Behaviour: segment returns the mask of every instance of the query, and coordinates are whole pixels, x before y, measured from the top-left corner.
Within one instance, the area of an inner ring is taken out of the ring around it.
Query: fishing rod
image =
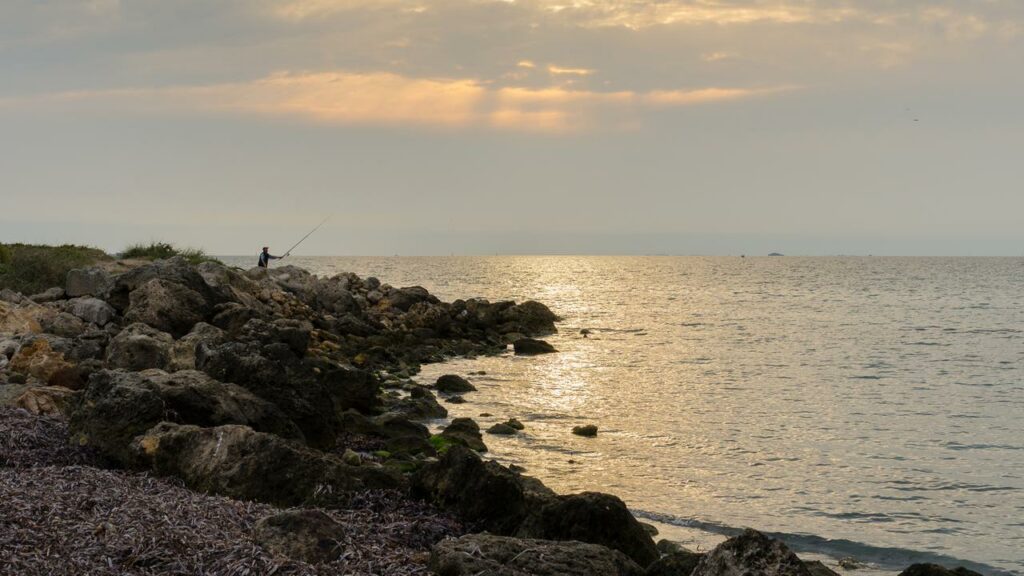
[[[308,233],[304,236],[294,245],[287,251],[286,251],[282,257],[283,258],[289,255],[291,251],[297,247],[305,240],[328,221],[331,216],[332,215],[328,215],[327,217]]]

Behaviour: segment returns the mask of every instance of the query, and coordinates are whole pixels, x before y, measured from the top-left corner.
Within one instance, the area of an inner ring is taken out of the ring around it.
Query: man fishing
[[[258,266],[262,268],[268,268],[269,261],[273,259],[280,259],[284,256],[274,256],[269,253],[269,247],[263,247],[262,251],[259,255]]]

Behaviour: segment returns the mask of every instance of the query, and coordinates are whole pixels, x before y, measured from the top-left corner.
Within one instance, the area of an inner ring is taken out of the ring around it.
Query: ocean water
[[[1024,258],[764,258],[511,256],[414,258],[296,258],[291,262],[323,275],[349,270],[397,286],[422,285],[445,300],[472,297],[542,301],[563,317],[550,341],[560,353],[534,357],[501,356],[458,360],[425,367],[419,378],[427,383],[444,373],[487,372],[470,378],[478,388],[463,405],[447,405],[452,416],[472,416],[484,427],[514,416],[527,427],[516,437],[484,436],[492,458],[520,465],[559,492],[598,490],[619,495],[638,515],[654,521],[666,536],[703,549],[746,526],[777,534],[798,551],[831,562],[849,556],[866,565],[855,574],[892,573],[917,560],[965,564],[987,574],[1024,574]],[[597,438],[574,437],[570,428],[587,422],[600,426]]]

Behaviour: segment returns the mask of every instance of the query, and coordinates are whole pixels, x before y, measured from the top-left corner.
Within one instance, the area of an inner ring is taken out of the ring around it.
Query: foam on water
[[[442,373],[486,371],[486,376],[469,376],[480,391],[466,395],[467,404],[446,405],[453,416],[474,416],[483,428],[514,415],[527,426],[515,437],[485,437],[494,458],[523,466],[557,491],[599,490],[617,494],[641,515],[686,532],[681,536],[708,545],[744,525],[776,533],[797,549],[833,556],[852,556],[884,572],[929,559],[945,564],[963,563],[984,573],[1024,573],[1024,310],[1024,259],[952,258],[457,257],[403,258],[296,258],[293,262],[321,275],[350,270],[398,286],[420,284],[446,300],[476,296],[542,301],[564,317],[551,341],[561,353],[543,356],[464,359],[425,367],[420,379],[431,381]],[[571,426],[595,422],[601,429],[596,439],[572,436]]]

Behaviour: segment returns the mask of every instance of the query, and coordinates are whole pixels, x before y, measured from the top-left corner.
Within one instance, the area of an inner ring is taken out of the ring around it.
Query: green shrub
[[[142,244],[134,244],[127,247],[120,255],[121,258],[129,259],[131,258],[155,260],[170,258],[176,256],[182,256],[189,262],[193,264],[197,264],[208,261],[220,262],[218,260],[208,255],[201,249],[185,248],[178,248],[169,243],[163,242],[152,242],[148,245]]]
[[[28,295],[36,293],[55,286],[64,286],[67,272],[72,269],[90,266],[111,258],[101,250],[91,247],[71,245],[52,246],[19,244],[0,245],[0,288],[8,288]]]

